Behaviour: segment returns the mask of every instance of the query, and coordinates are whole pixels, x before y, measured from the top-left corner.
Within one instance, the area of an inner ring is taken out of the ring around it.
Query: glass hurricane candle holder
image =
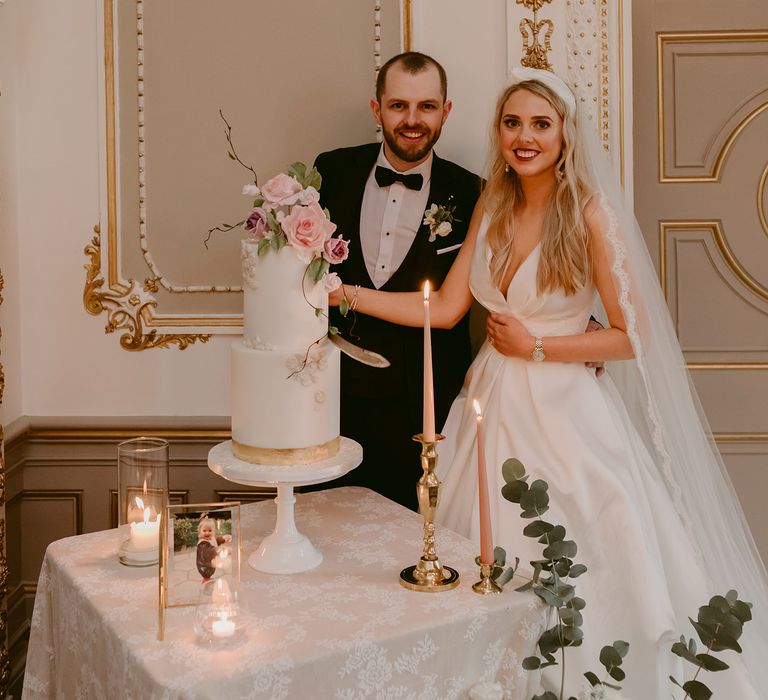
[[[159,537],[162,513],[168,502],[169,486],[169,476],[168,441],[158,438],[139,437],[118,444],[118,518],[120,542],[118,556],[121,563],[131,566],[149,566],[159,563]]]
[[[213,579],[201,588],[200,603],[197,608],[196,613],[195,632],[204,641],[217,644],[235,643],[240,635],[242,623],[241,607],[239,601],[237,582],[226,576]]]

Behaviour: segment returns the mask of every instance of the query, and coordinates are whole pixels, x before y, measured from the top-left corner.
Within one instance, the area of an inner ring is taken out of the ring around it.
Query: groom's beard
[[[442,125],[433,133],[426,125],[421,124],[417,125],[405,125],[399,126],[392,130],[383,127],[384,140],[391,151],[401,160],[410,163],[416,163],[422,160],[430,151],[440,136]],[[415,143],[408,143],[400,133],[412,131],[422,133],[422,137]]]

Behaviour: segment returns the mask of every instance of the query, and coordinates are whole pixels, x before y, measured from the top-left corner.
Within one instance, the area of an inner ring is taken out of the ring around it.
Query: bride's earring
[[[506,163],[504,168],[504,172],[507,174],[510,172],[511,168],[510,164],[508,163]]]

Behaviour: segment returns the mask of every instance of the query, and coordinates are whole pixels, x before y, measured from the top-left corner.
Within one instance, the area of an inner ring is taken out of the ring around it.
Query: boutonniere
[[[455,209],[455,205],[450,205],[450,200],[454,197],[451,195],[448,200],[449,204],[441,205],[434,203],[425,211],[423,224],[428,226],[430,231],[429,242],[434,242],[438,236],[443,237],[451,233],[452,229],[452,223],[461,221],[454,217],[453,213]]]

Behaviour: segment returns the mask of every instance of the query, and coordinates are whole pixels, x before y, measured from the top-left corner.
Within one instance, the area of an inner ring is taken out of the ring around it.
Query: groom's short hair
[[[392,67],[397,65],[407,72],[412,74],[416,74],[424,71],[434,66],[438,72],[444,102],[447,98],[447,78],[446,73],[442,65],[433,58],[425,54],[418,52],[411,51],[399,54],[391,58],[383,65],[379,71],[376,82],[376,100],[381,103],[381,98],[384,91],[387,74]]]

